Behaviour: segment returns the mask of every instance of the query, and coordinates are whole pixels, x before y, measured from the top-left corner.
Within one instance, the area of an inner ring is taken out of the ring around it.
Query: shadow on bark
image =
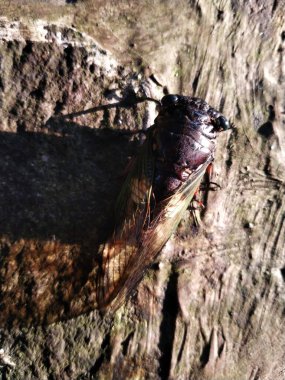
[[[0,133],[0,144],[3,160],[0,170],[1,179],[0,206],[0,232],[3,237],[0,244],[1,254],[0,284],[1,288],[1,309],[0,326],[29,325],[39,323],[49,323],[70,318],[93,309],[96,305],[95,277],[96,273],[96,254],[99,246],[111,229],[110,223],[114,202],[123,180],[120,176],[128,160],[128,156],[133,155],[138,145],[138,140],[132,141],[120,131],[102,130],[94,130],[69,121],[51,121],[40,132]]]
[[[177,290],[178,274],[175,272],[171,272],[166,290],[162,313],[163,317],[160,327],[160,335],[159,348],[161,352],[161,356],[159,362],[159,366],[160,370],[159,372],[161,380],[167,380],[170,374],[172,353],[175,334],[176,319],[178,314],[179,306],[178,301]]]

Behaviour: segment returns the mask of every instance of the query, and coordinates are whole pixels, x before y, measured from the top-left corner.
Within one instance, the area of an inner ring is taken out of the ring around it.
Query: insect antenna
[[[83,115],[100,111],[102,111],[113,108],[118,107],[124,107],[126,108],[142,102],[148,101],[155,102],[160,108],[161,104],[160,101],[157,100],[150,97],[136,97],[130,96],[132,97],[127,97],[115,103],[111,103],[103,105],[100,105],[84,110],[63,115],[58,115],[58,118],[64,119],[69,118],[74,118]]]

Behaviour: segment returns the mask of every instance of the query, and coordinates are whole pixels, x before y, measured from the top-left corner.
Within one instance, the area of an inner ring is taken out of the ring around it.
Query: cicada
[[[163,97],[160,103],[158,116],[146,133],[146,138],[138,154],[134,160],[118,197],[115,209],[115,227],[112,236],[101,248],[101,260],[97,283],[98,308],[102,309],[115,310],[122,305],[128,295],[136,286],[176,228],[199,186],[207,168],[214,159],[216,133],[230,129],[230,123],[223,115],[199,98],[170,94]]]

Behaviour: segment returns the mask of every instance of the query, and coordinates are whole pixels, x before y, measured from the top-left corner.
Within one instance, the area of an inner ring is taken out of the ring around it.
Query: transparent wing
[[[111,312],[117,309],[124,301],[126,297],[134,288],[142,277],[145,271],[165,244],[177,226],[195,193],[211,160],[209,160],[190,176],[187,181],[168,198],[154,206],[152,189],[152,184],[154,169],[154,158],[152,153],[151,140],[149,139],[145,144],[120,194],[117,206],[117,227],[112,238],[103,246],[102,257],[102,269],[99,275],[98,288],[98,306],[102,309],[107,307]]]
[[[101,248],[101,256],[102,260],[97,282],[97,299],[99,308],[104,309],[114,299],[124,286],[125,279],[131,271],[131,266],[134,259],[138,254],[144,232],[148,227],[150,222],[152,189],[152,185],[154,169],[154,161],[151,143],[151,136],[148,136],[140,151],[124,184],[117,201],[115,212],[115,230],[112,236],[106,244]]]
[[[179,190],[168,199],[162,202],[157,207],[159,208],[155,212],[157,215],[143,234],[141,243],[137,250],[133,252],[133,255],[129,262],[130,264],[128,272],[124,276],[121,286],[110,306],[110,311],[115,310],[121,306],[127,296],[135,287],[141,279],[146,270],[151,264],[156,256],[160,251],[176,228],[180,221],[202,179],[208,164],[201,167]]]

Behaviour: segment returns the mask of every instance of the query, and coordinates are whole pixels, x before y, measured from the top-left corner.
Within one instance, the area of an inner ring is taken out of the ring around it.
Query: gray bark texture
[[[285,122],[284,72],[285,22],[285,0],[224,0],[124,1],[2,1],[0,5],[0,290],[0,379],[82,379],[261,380],[285,379]],[[157,113],[152,103],[101,107],[137,95],[161,98],[164,92],[157,82],[167,87],[169,92],[201,97],[235,123],[234,129],[219,136],[212,180],[221,184],[221,190],[204,193],[205,209],[201,211],[201,226],[195,230],[191,209],[187,211],[177,229],[132,295],[117,312],[103,316],[96,308],[97,249],[111,230],[114,203],[123,181],[122,174],[130,158],[137,153],[141,136],[124,133],[150,127]],[[92,113],[73,114],[95,107]]]

